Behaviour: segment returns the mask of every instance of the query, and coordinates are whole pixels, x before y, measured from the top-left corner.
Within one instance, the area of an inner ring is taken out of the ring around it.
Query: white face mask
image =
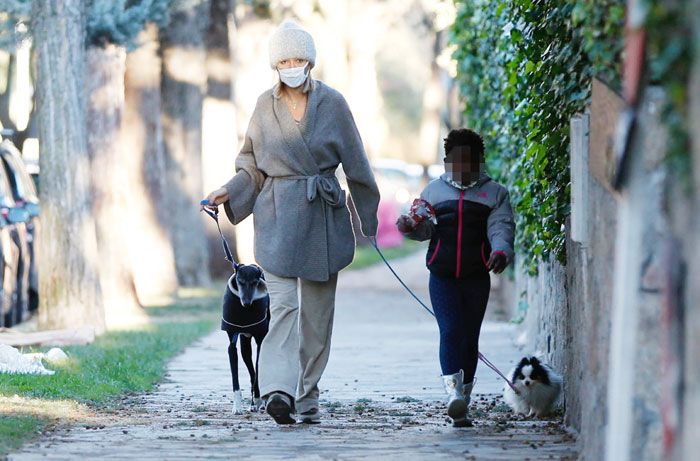
[[[280,79],[283,83],[291,88],[296,88],[302,85],[305,81],[308,76],[308,71],[306,65],[300,67],[291,68],[283,69],[278,69]]]

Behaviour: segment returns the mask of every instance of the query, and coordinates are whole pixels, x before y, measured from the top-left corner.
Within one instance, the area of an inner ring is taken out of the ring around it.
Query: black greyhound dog
[[[228,353],[232,378],[234,397],[233,413],[240,414],[243,410],[243,403],[238,376],[238,355],[236,346],[240,337],[241,356],[248,370],[251,381],[251,411],[257,411],[262,410],[264,405],[260,395],[258,380],[258,362],[261,343],[268,331],[270,319],[269,308],[269,297],[263,271],[260,267],[254,264],[247,265],[234,263],[234,274],[229,278],[223,301],[223,312],[221,324],[221,329],[227,332],[229,340]],[[257,346],[256,362],[254,366],[252,359],[252,338],[254,338]]]

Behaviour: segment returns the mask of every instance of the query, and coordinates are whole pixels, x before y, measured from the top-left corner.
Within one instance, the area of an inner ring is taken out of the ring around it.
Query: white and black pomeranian
[[[504,388],[504,401],[517,413],[540,417],[550,413],[557,403],[561,394],[563,386],[563,378],[551,367],[533,356],[522,358],[518,365],[510,371],[509,376],[518,393],[516,393],[507,383]]]

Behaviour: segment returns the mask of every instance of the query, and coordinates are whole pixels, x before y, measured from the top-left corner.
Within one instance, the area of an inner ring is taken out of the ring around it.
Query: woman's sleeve
[[[509,198],[508,192],[503,188],[500,193],[500,197],[496,206],[491,212],[487,221],[487,231],[490,244],[492,248],[492,252],[502,252],[510,263],[513,259],[514,253],[514,232],[515,228],[514,217]]]
[[[340,128],[340,138],[338,142],[338,151],[347,180],[351,195],[361,222],[361,232],[367,237],[376,236],[378,224],[377,211],[380,198],[380,194],[361,139],[360,135],[349,107],[345,100],[341,95],[339,103],[338,123]]]
[[[253,149],[253,143],[251,137],[255,128],[252,118],[245,137],[243,146],[235,162],[236,174],[223,186],[227,191],[229,199],[224,204],[224,209],[228,218],[232,224],[236,225],[251,214],[264,180],[264,175],[257,167]]]

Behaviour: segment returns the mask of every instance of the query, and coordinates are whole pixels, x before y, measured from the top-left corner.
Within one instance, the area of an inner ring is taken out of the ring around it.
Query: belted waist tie
[[[301,175],[279,176],[269,176],[274,179],[299,180],[306,180],[307,186],[307,202],[313,202],[319,196],[324,202],[333,207],[340,207],[345,205],[345,192],[341,187],[334,170],[328,170],[318,174],[306,176]]]

